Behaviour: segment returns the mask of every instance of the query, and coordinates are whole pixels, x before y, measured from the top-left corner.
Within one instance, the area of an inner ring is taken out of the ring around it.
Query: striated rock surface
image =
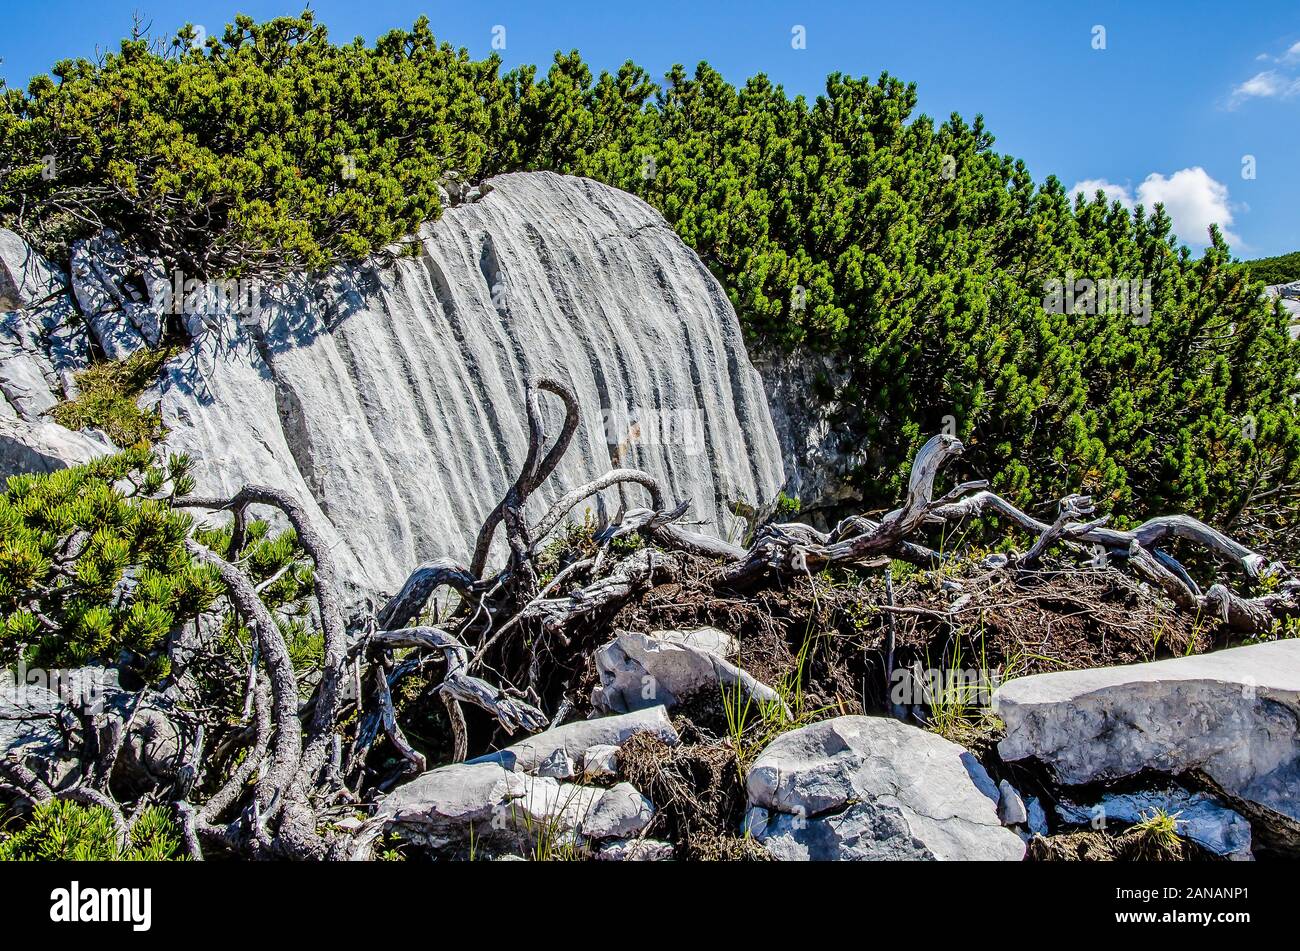
[[[9,229],[0,228],[0,311],[16,310],[39,302],[64,288],[63,281],[54,268],[18,235]]]
[[[76,396],[75,373],[89,366],[89,342],[61,275],[15,233],[0,228],[0,415],[17,417],[30,422],[39,421],[60,399]]]
[[[584,422],[555,475],[529,503],[533,519],[558,495],[617,464],[642,468],[661,480],[669,500],[692,499],[694,516],[719,535],[738,535],[729,506],[769,504],[784,483],[781,456],[760,381],[745,352],[739,324],[722,287],[658,214],[637,198],[588,180],[543,172],[498,176],[482,199],[455,207],[421,231],[419,253],[388,267],[344,269],[292,286],[258,290],[258,306],[241,315],[231,305],[190,307],[182,318],[198,339],[194,348],[169,364],[157,395],[170,435],[167,448],[195,456],[200,492],[229,493],[248,481],[285,487],[304,500],[334,548],[344,579],[360,593],[393,592],[416,563],[439,556],[466,558],[479,524],[514,478],[526,452],[525,381],[552,374],[574,387]],[[646,504],[642,489],[612,489],[589,504],[606,512]],[[552,433],[562,418],[561,406],[544,401]]]
[[[158,345],[161,339],[166,308],[159,306],[160,292],[168,286],[162,264],[155,259],[146,259],[131,253],[110,228],[89,239],[74,242],[70,262],[74,295],[91,333],[108,358],[117,360],[124,359],[141,349]]]

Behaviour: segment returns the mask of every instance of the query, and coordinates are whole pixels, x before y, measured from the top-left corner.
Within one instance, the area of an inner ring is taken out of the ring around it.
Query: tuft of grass
[[[745,691],[739,681],[728,687],[722,687],[722,700],[730,744],[735,752],[737,769],[742,783],[750,763],[778,736],[822,719],[829,706],[813,707],[808,703],[803,689],[804,673],[815,637],[806,637],[798,654],[794,667],[772,686],[778,697],[770,701],[759,700]]]
[[[1142,812],[1141,820],[1124,833],[1125,837],[1133,837],[1135,857],[1142,859],[1158,859],[1181,856],[1185,845],[1178,833],[1179,817],[1181,813],[1170,813],[1160,808],[1154,808],[1150,813]]]
[[[117,446],[124,448],[152,446],[165,435],[161,417],[156,411],[138,406],[138,398],[156,379],[163,364],[174,354],[174,348],[144,349],[121,361],[107,361],[93,365],[75,376],[80,395],[54,406],[52,414],[54,420],[67,428],[76,430],[95,428],[102,429]]]
[[[1004,724],[990,709],[987,702],[996,686],[1024,675],[1034,661],[1056,663],[1047,657],[1018,650],[1007,655],[996,672],[990,666],[985,626],[981,615],[977,637],[979,655],[975,678],[971,677],[965,667],[963,644],[961,636],[955,637],[953,650],[947,657],[941,689],[927,696],[927,716],[929,729],[951,741],[970,748],[1004,728]]]

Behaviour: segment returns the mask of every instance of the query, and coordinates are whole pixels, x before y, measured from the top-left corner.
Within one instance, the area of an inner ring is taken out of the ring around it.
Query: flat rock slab
[[[548,841],[557,842],[569,838],[592,843],[637,837],[655,816],[651,803],[626,781],[608,789],[571,784],[509,770],[496,763],[461,763],[436,768],[395,789],[380,803],[376,819],[437,855],[456,855],[470,848],[528,853]]]
[[[1282,819],[1278,834],[1296,843],[1300,812],[1300,640],[1290,639],[1145,664],[1035,675],[1003,683],[992,700],[1008,731],[998,748],[1003,760],[1037,759],[1052,768],[1061,784],[1075,785],[1114,780],[1150,769],[1176,776],[1186,773],[1204,774],[1223,794]]]
[[[745,827],[779,860],[1021,860],[1026,848],[1018,835],[1002,826],[997,815],[998,789],[970,752],[930,732],[886,718],[847,716],[816,723],[780,736],[760,754],[746,776],[749,808]]]
[[[575,763],[585,762],[588,751],[598,747],[620,746],[638,732],[648,732],[669,745],[677,745],[681,739],[670,722],[665,708],[661,705],[625,714],[572,722],[534,735],[507,748],[469,760],[470,764],[494,764],[512,771],[534,773],[560,750]]]

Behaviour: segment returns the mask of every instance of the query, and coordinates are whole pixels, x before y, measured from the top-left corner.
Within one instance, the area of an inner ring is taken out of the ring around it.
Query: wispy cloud
[[[1270,68],[1261,71],[1233,87],[1227,102],[1228,109],[1234,109],[1248,100],[1269,99],[1285,99],[1300,95],[1300,41],[1296,41],[1280,54],[1261,53],[1256,57],[1256,61],[1273,64]]]
[[[1235,246],[1241,246],[1241,239],[1232,229],[1234,214],[1227,186],[1211,177],[1203,168],[1196,166],[1177,171],[1167,177],[1154,171],[1137,186],[1136,193],[1128,186],[1099,179],[1082,180],[1072,187],[1071,194],[1082,192],[1090,198],[1100,189],[1110,201],[1118,201],[1129,210],[1139,203],[1149,209],[1157,203],[1163,204],[1172,221],[1174,231],[1183,242],[1195,247],[1205,247],[1208,243],[1208,230],[1211,224],[1218,225],[1226,241]]]
[[[1300,93],[1300,78],[1287,76],[1276,70],[1264,70],[1233,88],[1229,104],[1235,106],[1248,99],[1257,98],[1288,98]]]

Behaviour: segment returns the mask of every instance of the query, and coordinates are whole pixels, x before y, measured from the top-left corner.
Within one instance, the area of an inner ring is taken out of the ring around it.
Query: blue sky
[[[504,64],[548,63],[555,50],[577,48],[595,68],[614,68],[630,57],[658,76],[673,63],[707,60],[734,82],[763,71],[791,92],[815,96],[831,70],[874,77],[884,70],[918,84],[921,110],[935,117],[983,114],[1000,150],[1025,158],[1037,180],[1054,173],[1067,184],[1098,183],[1123,201],[1166,201],[1182,239],[1199,248],[1210,220],[1225,226],[1238,256],[1253,257],[1300,250],[1300,2],[1255,0],[1249,3],[995,2],[792,3],[788,2],[705,3],[674,0],[560,3],[481,0],[435,3],[400,0],[324,1],[311,4],[336,41],[375,36],[427,13],[437,36],[480,56],[490,52],[494,26],[505,26]],[[62,57],[93,56],[97,46],[115,48],[137,9],[153,20],[155,31],[169,33],[188,20],[215,33],[239,11],[261,18],[299,12],[304,2],[206,2],[0,0],[0,75],[18,85]],[[806,48],[794,49],[792,28],[805,27]]]

